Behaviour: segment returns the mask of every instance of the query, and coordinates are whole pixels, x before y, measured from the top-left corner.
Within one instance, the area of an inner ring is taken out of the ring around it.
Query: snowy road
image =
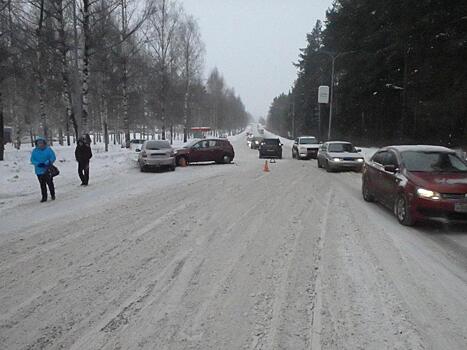
[[[256,151],[248,150],[241,136],[233,141],[238,156],[234,165],[195,166],[179,169],[175,173],[141,174],[135,169],[94,184],[82,192],[74,190],[43,206],[33,201],[2,212],[0,242],[0,349],[375,349],[465,349],[467,342],[467,227],[401,227],[387,210],[361,201],[360,175],[352,173],[328,174],[317,168],[316,162],[285,159],[271,165],[271,173],[264,173]]]

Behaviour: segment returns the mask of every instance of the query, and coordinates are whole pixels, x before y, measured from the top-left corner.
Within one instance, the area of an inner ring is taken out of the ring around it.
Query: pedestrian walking
[[[75,152],[75,157],[78,164],[78,173],[81,180],[81,186],[87,186],[89,183],[89,164],[92,157],[92,151],[90,145],[86,142],[86,138],[84,136],[78,140],[77,146]]]
[[[35,174],[37,175],[40,185],[42,197],[41,202],[42,203],[47,201],[48,195],[47,186],[49,190],[52,200],[55,200],[55,188],[52,175],[49,170],[53,165],[56,160],[55,154],[51,147],[48,146],[47,142],[44,138],[38,137],[35,142],[35,147],[32,152],[31,157],[31,162],[35,168]]]

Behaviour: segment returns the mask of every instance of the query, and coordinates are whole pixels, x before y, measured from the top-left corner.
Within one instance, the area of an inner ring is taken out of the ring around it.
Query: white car
[[[318,139],[313,136],[303,136],[296,139],[293,146],[292,151],[292,157],[296,159],[309,159],[311,158],[316,159],[320,145]]]
[[[365,163],[364,157],[360,154],[361,150],[357,149],[349,142],[337,141],[323,143],[318,152],[317,160],[319,169],[324,167],[328,172],[339,170],[353,170],[359,172],[361,172]]]
[[[145,141],[146,140],[138,139],[134,139],[130,140],[130,149],[135,152],[140,152]]]
[[[164,167],[170,169],[171,171],[175,171],[176,165],[175,151],[170,144],[169,141],[161,140],[152,140],[148,141],[145,141],[139,154],[138,159],[138,163],[140,167],[141,173],[152,168],[158,169]]]

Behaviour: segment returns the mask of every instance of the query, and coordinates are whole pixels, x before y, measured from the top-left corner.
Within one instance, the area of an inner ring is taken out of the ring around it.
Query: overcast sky
[[[296,71],[291,62],[297,62],[299,49],[306,46],[306,34],[311,31],[317,19],[324,19],[326,10],[331,6],[333,0],[180,0],[188,13],[192,14],[198,21],[207,52],[205,65],[207,73],[214,67],[218,67],[229,85],[241,96],[247,108],[255,117],[266,116],[273,98],[283,92],[287,92],[296,77]]]

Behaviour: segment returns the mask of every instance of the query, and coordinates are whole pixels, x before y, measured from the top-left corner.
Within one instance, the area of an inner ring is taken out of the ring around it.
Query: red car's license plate
[[[467,213],[467,203],[456,203],[455,206],[455,211],[461,213]]]

